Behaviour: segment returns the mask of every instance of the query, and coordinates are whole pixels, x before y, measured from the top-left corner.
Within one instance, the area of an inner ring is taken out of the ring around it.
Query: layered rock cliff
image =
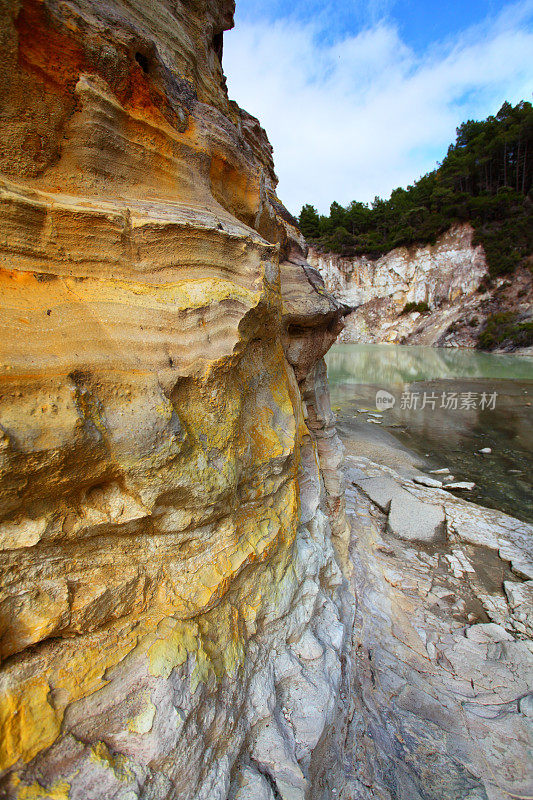
[[[326,294],[319,276],[305,263],[302,238],[276,195],[271,148],[259,123],[228,100],[221,65],[223,34],[233,23],[233,0],[108,0],[16,0],[2,4],[1,279],[2,283],[1,512],[0,683],[1,793],[8,798],[242,798],[278,796],[305,797],[315,747],[335,715],[345,635],[350,617],[340,566],[346,547],[346,526],[338,472],[339,446],[332,423],[321,359],[341,327],[342,308]]]
[[[346,308],[327,294],[321,276],[306,262],[303,238],[278,198],[270,144],[258,122],[228,100],[221,65],[224,31],[232,26],[233,0],[7,0],[2,8],[2,97],[0,278],[2,282],[0,436],[0,797],[15,800],[428,800],[485,800],[527,793],[526,717],[530,710],[521,673],[529,667],[525,622],[532,566],[521,554],[531,533],[514,520],[483,520],[482,544],[512,562],[505,575],[515,618],[508,631],[484,627],[485,617],[459,619],[432,605],[448,593],[438,556],[416,552],[417,531],[406,551],[357,483],[363,470],[351,463],[350,520],[346,519],[340,444],[331,413],[323,355],[339,333]],[[451,527],[441,549],[474,535],[462,507],[464,533]],[[462,669],[468,621],[470,652],[476,653],[476,670]],[[413,575],[395,594],[389,589],[406,563]],[[433,593],[423,568],[440,570]],[[498,659],[498,675],[491,685],[489,659]],[[492,606],[501,614],[502,598],[496,592]]]
[[[309,254],[309,261],[323,276],[327,289],[342,302],[351,306],[353,310],[346,320],[346,326],[340,337],[343,341],[382,342],[448,346],[475,347],[487,320],[493,313],[510,312],[525,320],[530,319],[533,306],[533,283],[531,273],[526,267],[519,268],[510,280],[504,277],[490,280],[483,246],[473,244],[474,232],[469,224],[454,226],[439,238],[434,245],[396,248],[375,261],[364,257],[346,258],[330,253],[322,253],[312,249]],[[426,310],[408,310],[409,304],[423,304]]]

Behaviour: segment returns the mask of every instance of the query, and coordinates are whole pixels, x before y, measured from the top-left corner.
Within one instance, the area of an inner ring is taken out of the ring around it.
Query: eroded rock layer
[[[294,221],[277,198],[271,148],[259,123],[228,100],[221,65],[224,32],[233,24],[230,0],[15,0],[2,3],[0,282],[2,290],[0,391],[0,797],[15,800],[492,800],[532,795],[526,752],[531,712],[531,532],[516,521],[442,498],[366,462],[348,460],[350,527],[346,521],[339,441],[329,403],[324,354],[340,331],[347,308],[329,297],[319,274],[305,261],[305,245]],[[488,549],[504,587],[477,585],[478,548]],[[385,480],[391,494],[383,508],[374,484]],[[432,523],[409,510],[430,505]]]
[[[2,123],[0,203],[1,335],[0,705],[2,797],[15,798],[205,798],[305,798],[316,745],[336,715],[341,659],[352,609],[339,566],[347,549],[342,492],[336,470],[340,448],[333,425],[321,359],[340,329],[343,308],[326,294],[320,276],[305,263],[303,242],[295,224],[276,197],[271,148],[257,121],[228,101],[221,65],[223,31],[232,26],[232,0],[109,0],[16,0],[2,4]]]
[[[424,487],[411,478],[350,453],[350,442],[346,442],[347,511],[353,528],[350,553],[353,569],[351,580],[358,601],[354,624],[350,690],[345,700],[352,707],[332,735],[333,745],[315,760],[311,800],[336,797],[346,800],[501,800],[533,796],[533,767],[530,756],[533,739],[533,644],[531,638],[533,618],[533,527],[498,511],[482,508],[450,494],[445,489]],[[426,535],[436,516],[445,518],[445,529]]]

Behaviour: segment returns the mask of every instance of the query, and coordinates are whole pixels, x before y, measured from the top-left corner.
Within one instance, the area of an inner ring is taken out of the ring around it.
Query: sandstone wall
[[[316,747],[337,715],[342,656],[353,607],[340,567],[346,555],[346,524],[339,476],[340,447],[330,411],[322,357],[342,326],[342,307],[325,293],[320,276],[305,263],[303,239],[276,195],[271,148],[259,123],[228,100],[220,61],[223,32],[233,25],[232,0],[14,0],[1,4],[2,76],[0,167],[0,279],[2,283],[0,439],[0,658],[1,791],[6,798],[168,798],[305,798]]]

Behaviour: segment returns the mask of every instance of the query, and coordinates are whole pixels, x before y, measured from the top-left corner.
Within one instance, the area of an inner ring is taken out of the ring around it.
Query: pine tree
[[[317,238],[320,234],[320,219],[317,211],[315,207],[309,204],[307,204],[302,207],[299,218],[299,223],[300,229],[305,237],[308,239],[312,239]]]

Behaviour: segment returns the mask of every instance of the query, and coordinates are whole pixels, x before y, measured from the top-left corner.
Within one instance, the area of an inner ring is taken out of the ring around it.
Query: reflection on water
[[[369,383],[398,384],[436,379],[471,378],[519,380],[533,380],[533,359],[507,354],[500,355],[460,349],[408,346],[358,344],[336,344],[326,356],[330,384],[351,383]]]
[[[432,348],[385,345],[339,345],[334,346],[326,358],[333,405],[345,436],[359,436],[363,427],[374,427],[360,409],[376,410],[375,397],[379,388],[389,391],[396,400],[394,408],[383,411],[383,425],[394,437],[421,457],[429,469],[448,466],[457,479],[475,481],[478,487],[467,498],[533,522],[533,485],[531,476],[533,440],[533,360],[516,356]],[[417,408],[402,407],[413,392],[418,394]],[[479,450],[486,447],[493,449],[490,455],[479,455]],[[437,398],[421,409],[425,392],[427,398]],[[457,403],[442,401],[443,394],[447,401],[451,394],[457,396]],[[494,409],[487,399],[496,392]],[[470,403],[461,400],[469,393]]]

